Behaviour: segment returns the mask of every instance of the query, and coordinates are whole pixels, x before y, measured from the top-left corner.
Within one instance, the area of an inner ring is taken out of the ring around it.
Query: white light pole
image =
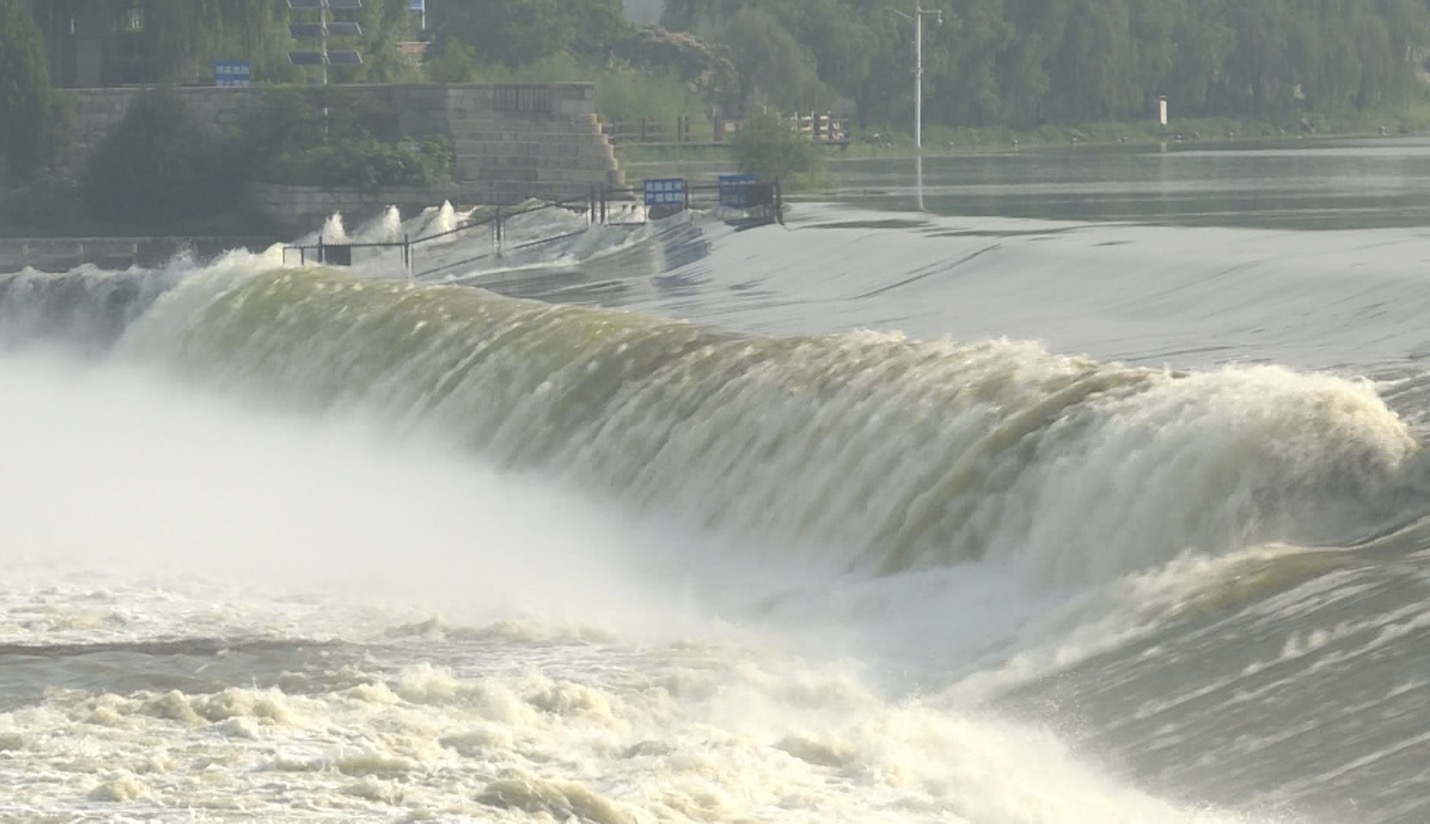
[[[943,23],[942,10],[925,10],[921,6],[916,6],[913,16],[894,9],[889,9],[894,13],[913,22],[914,28],[915,58],[915,130],[916,152],[921,155],[922,105],[922,77],[923,73],[922,54],[922,20],[925,15],[934,15],[939,26]]]

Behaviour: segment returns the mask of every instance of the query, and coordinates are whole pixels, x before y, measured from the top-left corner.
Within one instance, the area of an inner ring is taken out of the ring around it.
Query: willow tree
[[[502,65],[512,69],[532,65],[563,52],[581,62],[604,64],[614,51],[619,51],[634,34],[634,28],[624,20],[620,0],[502,0],[498,2],[450,2],[433,6],[429,13],[430,25],[444,38],[457,39],[471,46],[479,65]]]
[[[252,62],[256,78],[268,80],[291,79],[296,76],[286,59],[286,52],[294,46],[287,29],[289,12],[283,0],[140,0],[134,5],[141,21],[139,30],[132,32],[127,60],[131,65],[128,74],[131,82],[162,83],[191,80],[213,61],[220,59],[246,59]]]
[[[41,33],[21,0],[0,0],[0,151],[8,160],[9,179],[14,182],[47,165],[55,150],[56,121],[59,115],[59,101],[51,90],[46,56]]]

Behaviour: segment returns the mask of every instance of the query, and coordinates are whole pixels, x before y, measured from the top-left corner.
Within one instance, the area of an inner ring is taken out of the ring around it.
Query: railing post
[[[324,239],[321,232],[318,241],[317,251],[318,253],[318,263],[321,264],[325,263]]]
[[[413,275],[414,268],[412,258],[412,250],[409,232],[404,232],[403,253],[404,264],[409,278]]]
[[[495,212],[495,217],[493,225],[493,232],[494,250],[497,257],[502,256],[502,235],[503,231],[502,222],[502,208],[498,206]]]

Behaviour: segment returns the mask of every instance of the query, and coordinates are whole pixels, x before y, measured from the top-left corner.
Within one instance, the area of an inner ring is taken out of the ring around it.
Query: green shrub
[[[35,228],[66,224],[85,212],[79,183],[69,176],[51,171],[42,170],[23,178],[24,182],[10,190],[5,198],[0,199],[0,221],[8,224]]]
[[[596,108],[601,117],[607,121],[637,121],[642,118],[671,121],[681,116],[690,118],[693,130],[708,134],[709,121],[701,102],[673,73],[641,70],[624,66],[615,66],[596,76]]]
[[[479,75],[473,48],[450,36],[443,38],[433,57],[426,62],[425,69],[430,80],[439,83],[475,83]]]
[[[293,150],[280,155],[268,164],[266,177],[281,182],[330,188],[354,188],[369,192],[391,186],[429,187],[450,183],[453,160],[452,143],[444,136],[405,141],[395,145],[384,143],[368,136],[355,136],[308,148]]]
[[[254,102],[242,109],[236,127],[236,138],[252,152],[267,158],[298,149],[310,148],[332,141],[361,136],[392,142],[401,137],[396,113],[385,104],[368,95],[350,93],[339,87],[300,88],[296,87],[269,87],[264,89]]]
[[[96,217],[127,223],[151,223],[215,213],[229,208],[238,200],[242,170],[238,156],[220,137],[205,129],[183,102],[169,89],[142,91],[131,103],[124,119],[108,133],[86,163],[81,183],[85,203]]]
[[[454,154],[451,141],[444,136],[413,139],[398,135],[396,115],[384,105],[372,103],[366,96],[349,94],[341,89],[270,88],[264,90],[255,103],[246,109],[237,126],[234,140],[242,146],[249,178],[273,182],[373,191],[388,186],[433,186],[450,182]]]
[[[732,142],[732,149],[736,161],[742,172],[756,175],[762,180],[780,179],[786,189],[807,188],[824,184],[826,178],[824,158],[821,147],[797,131],[794,125],[773,112],[766,111],[751,116],[745,120]]]

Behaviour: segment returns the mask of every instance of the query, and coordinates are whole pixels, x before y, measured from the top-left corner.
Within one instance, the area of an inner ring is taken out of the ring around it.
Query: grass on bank
[[[933,156],[981,151],[1010,151],[1014,149],[1077,145],[1154,144],[1167,141],[1204,142],[1235,140],[1270,140],[1301,137],[1345,137],[1381,135],[1413,135],[1430,133],[1430,90],[1411,101],[1356,109],[1296,112],[1278,116],[1232,116],[1189,118],[1172,117],[1167,128],[1151,120],[1129,122],[1115,121],[1084,124],[1049,124],[1033,130],[1017,130],[1006,127],[979,128],[928,126],[923,130],[924,154]],[[913,156],[915,149],[912,133],[873,128],[858,130],[848,150],[834,153],[832,157],[855,158]]]
[[[1409,103],[1340,111],[1296,113],[1278,117],[1268,116],[1173,118],[1166,129],[1154,121],[1050,124],[1034,130],[1017,130],[1005,127],[974,128],[927,126],[923,132],[925,156],[951,156],[975,152],[998,152],[1083,145],[1153,145],[1164,142],[1210,143],[1215,142],[1370,136],[1384,134],[1392,136],[1430,134],[1430,93]],[[702,176],[734,169],[736,162],[732,146],[623,143],[616,150],[624,169],[645,176]],[[824,158],[829,161],[912,157],[916,151],[912,132],[873,127],[856,129],[848,146],[824,146]]]

